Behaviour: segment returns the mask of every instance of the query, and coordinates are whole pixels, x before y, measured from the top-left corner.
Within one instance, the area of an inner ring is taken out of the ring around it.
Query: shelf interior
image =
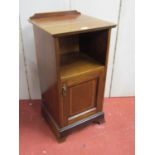
[[[97,69],[104,69],[104,65],[103,65],[91,58],[86,55],[82,54],[84,53],[76,52],[71,52],[73,53],[62,54],[61,57],[61,63],[60,72],[61,80],[64,80],[68,78],[73,77],[89,72],[93,71]]]

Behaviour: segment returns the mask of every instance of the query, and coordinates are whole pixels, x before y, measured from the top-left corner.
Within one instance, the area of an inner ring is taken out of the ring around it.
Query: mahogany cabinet
[[[115,27],[114,24],[81,14],[80,12],[72,10],[74,11],[53,12],[47,13],[40,13],[30,17],[30,21],[33,25],[34,34],[36,47],[36,51],[39,75],[42,98],[42,112],[57,137],[61,138],[68,134],[73,129],[87,124],[91,122],[96,122],[101,123],[104,119],[104,113],[102,112],[103,106],[103,98],[105,85],[107,65],[108,63],[108,57],[110,37],[111,28]]]

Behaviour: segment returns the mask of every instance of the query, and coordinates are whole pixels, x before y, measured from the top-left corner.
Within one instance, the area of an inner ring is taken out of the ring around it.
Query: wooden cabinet
[[[104,118],[104,113],[102,112],[103,102],[103,97],[106,77],[106,73],[108,60],[108,56],[111,28],[115,27],[114,24],[84,15],[77,11],[65,11],[63,12],[40,13],[30,17],[30,21],[33,25],[35,39],[37,60],[39,73],[40,84],[42,95],[42,113],[47,120],[57,137],[62,137],[68,134],[74,128],[93,122],[101,122]]]

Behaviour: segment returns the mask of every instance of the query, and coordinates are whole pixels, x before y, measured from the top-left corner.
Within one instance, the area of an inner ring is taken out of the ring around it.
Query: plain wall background
[[[19,87],[20,95],[20,99],[40,99],[41,95],[40,94],[39,80],[38,75],[36,59],[32,25],[28,21],[29,17],[38,12],[44,12],[64,10],[71,10],[75,9],[85,14],[92,16],[118,24],[116,28],[112,30],[110,48],[109,64],[108,68],[106,86],[105,97],[126,96],[134,96],[134,75],[135,77],[134,68],[134,21],[134,0],[114,0],[77,0],[39,0],[35,1],[27,0],[20,0],[20,47],[20,68],[20,89]]]

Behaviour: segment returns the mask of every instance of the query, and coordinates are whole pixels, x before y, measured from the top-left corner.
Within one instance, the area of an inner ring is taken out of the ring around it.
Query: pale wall
[[[23,52],[20,51],[20,99],[29,99],[28,90],[27,90],[29,85],[29,93],[32,99],[40,99],[40,92],[38,74],[36,60],[34,42],[32,27],[32,25],[28,22],[28,18],[37,12],[43,12],[63,10],[76,9],[84,13],[95,17],[113,22],[117,24],[118,20],[120,5],[120,0],[88,0],[56,0],[58,1],[52,0],[39,0],[35,1],[27,0],[20,0],[20,15],[23,44],[28,74],[27,72],[28,86],[26,82],[25,67],[23,61]],[[118,34],[118,41],[116,52],[115,50],[116,33],[118,27],[112,30],[111,42],[110,47],[110,53],[108,71],[107,75],[106,90],[105,95],[106,97],[113,96],[129,96],[134,95],[134,11],[133,13],[134,7],[134,0],[126,1],[128,0],[122,0],[122,9],[120,17],[120,26]],[[114,55],[115,51],[116,55],[115,60],[113,65]]]

